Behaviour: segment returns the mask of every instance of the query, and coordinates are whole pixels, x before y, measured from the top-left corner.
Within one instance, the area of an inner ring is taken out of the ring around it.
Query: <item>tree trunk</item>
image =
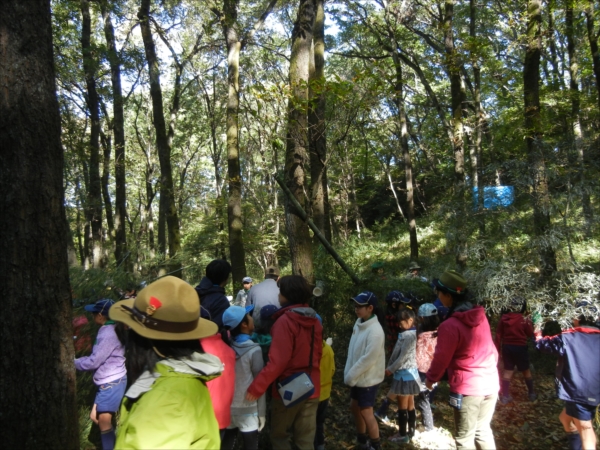
[[[590,47],[590,52],[592,57],[593,69],[597,91],[597,98],[599,110],[600,110],[600,53],[598,45],[598,36],[595,31],[594,16],[595,3],[594,0],[588,0],[588,6],[585,8],[586,24],[588,40]]]
[[[242,185],[239,153],[239,60],[242,43],[238,34],[237,19],[238,0],[224,1],[224,12],[223,28],[227,47],[228,61],[228,95],[226,115],[227,133],[227,156],[228,178],[228,191],[229,195],[227,208],[228,220],[229,251],[232,268],[232,279],[235,289],[242,288],[242,279],[246,276],[245,253],[243,234],[242,205]]]
[[[316,17],[314,25],[313,48],[313,56],[310,66],[311,70],[309,76],[309,113],[308,117],[311,179],[311,200],[313,221],[331,243],[331,228],[326,204],[327,182],[327,168],[326,164],[327,156],[325,119],[326,99],[324,92],[325,87],[324,64],[325,43],[324,38],[324,25],[325,19],[324,6],[325,0],[316,0]],[[314,240],[315,245],[320,244],[315,235]]]
[[[109,177],[110,159],[112,151],[112,140],[110,136],[106,136],[101,130],[101,139],[103,150],[103,169],[101,179],[101,186],[107,225],[110,237],[112,237],[114,233],[114,224],[112,210],[112,203],[109,191]]]
[[[82,34],[81,39],[83,58],[83,66],[85,74],[87,93],[87,105],[90,113],[91,127],[90,135],[89,180],[86,203],[88,221],[90,221],[92,266],[95,268],[102,267],[102,202],[99,147],[100,126],[99,113],[99,100],[96,88],[95,79],[96,56],[91,45],[91,21],[88,0],[81,0],[82,24]]]
[[[291,98],[288,105],[288,114],[285,173],[286,183],[300,205],[306,210],[306,165],[308,161],[308,129],[307,110],[310,49],[316,12],[315,0],[300,0],[297,18],[292,33],[292,41],[289,74],[289,81],[291,89]],[[293,274],[304,276],[311,284],[314,279],[312,249],[312,243],[307,225],[290,201],[286,199],[285,206],[286,228],[290,247]]]
[[[542,278],[548,280],[556,268],[556,257],[555,252],[548,240],[547,235],[551,228],[550,217],[550,197],[548,188],[541,117],[539,89],[540,74],[541,34],[541,0],[528,0],[527,42],[524,65],[524,109],[525,127],[528,156],[531,171],[532,187],[533,227],[539,253]]]
[[[59,109],[56,94],[50,1],[25,2],[13,0],[4,2],[0,19],[0,77],[3,87],[0,96],[0,165],[2,169],[0,177],[0,282],[3,288],[3,312],[0,316],[0,329],[3,351],[0,385],[2,400],[2,423],[0,439],[6,448],[52,448],[79,449],[79,438],[71,316],[71,305],[67,253],[68,228],[64,207],[63,174],[64,166]]]
[[[149,14],[150,0],[141,0],[141,5],[138,13],[149,71],[150,89],[153,107],[153,121],[156,132],[156,141],[161,170],[160,199],[161,208],[158,209],[164,216],[166,223],[168,234],[169,259],[173,260],[181,251],[179,222],[174,194],[171,161],[171,150],[168,140],[164,115],[162,91],[160,83],[160,74],[158,61],[149,20]],[[178,260],[169,262],[168,272],[175,276],[182,277],[181,264]],[[159,219],[159,250],[165,249],[165,242],[160,243],[160,216]]]
[[[410,241],[410,261],[418,261],[419,256],[418,247],[418,240],[414,208],[414,196],[412,166],[412,162],[410,153],[408,140],[409,136],[408,131],[406,110],[405,108],[403,92],[404,83],[403,78],[402,64],[395,52],[393,58],[396,73],[395,92],[395,101],[398,113],[398,122],[400,134],[400,143],[402,151],[406,182],[406,199],[407,205],[406,212]]]
[[[115,258],[117,266],[121,264],[126,271],[131,271],[132,265],[130,257],[123,263],[128,251],[126,232],[126,218],[127,214],[126,205],[125,158],[124,106],[121,83],[121,63],[117,52],[113,27],[107,0],[100,1],[102,15],[104,22],[104,30],[111,73],[113,105],[113,120],[112,127],[114,135],[115,158],[115,213],[114,217],[115,237]]]
[[[460,73],[462,64],[459,60],[453,40],[453,9],[455,0],[445,0],[444,25],[444,45],[446,57],[446,67],[450,78],[451,96],[451,106],[453,119],[452,126],[453,133],[452,140],[454,159],[455,189],[455,202],[453,227],[456,262],[461,269],[465,268],[467,259],[466,248],[466,237],[464,233],[464,228],[460,225],[465,216],[465,209],[464,194],[465,184],[464,161],[464,135],[463,110],[466,94]]]
[[[579,183],[582,199],[582,206],[585,222],[585,235],[590,238],[593,224],[593,211],[591,205],[590,198],[585,181],[585,164],[583,138],[580,117],[579,69],[575,45],[574,13],[573,9],[574,5],[574,0],[566,0],[566,9],[565,13],[566,25],[567,48],[569,59],[569,68],[571,107],[571,122],[574,141],[574,146],[577,158],[579,169]]]

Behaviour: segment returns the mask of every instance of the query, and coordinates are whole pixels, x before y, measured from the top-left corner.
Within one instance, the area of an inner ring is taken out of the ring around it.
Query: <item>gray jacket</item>
[[[254,305],[253,318],[256,324],[260,324],[260,312],[261,308],[267,305],[274,305],[278,308],[280,307],[279,298],[279,288],[276,281],[272,279],[265,279],[264,281],[256,285],[252,286],[248,293],[246,301],[246,306],[250,305]]]
[[[232,347],[236,353],[235,378],[235,386],[234,395],[231,407],[231,415],[253,414],[257,413],[259,417],[265,417],[266,411],[265,395],[261,396],[258,401],[250,402],[246,401],[245,397],[248,388],[258,374],[263,369],[264,363],[260,345],[250,340],[241,343],[233,342]]]

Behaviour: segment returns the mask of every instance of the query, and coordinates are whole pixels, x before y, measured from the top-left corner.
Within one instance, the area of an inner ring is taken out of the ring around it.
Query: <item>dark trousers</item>
[[[324,424],[326,417],[329,401],[329,399],[324,399],[326,400],[320,401],[317,409],[316,422],[316,428],[315,439],[314,443],[315,447],[319,445],[323,445],[325,442],[324,428]]]

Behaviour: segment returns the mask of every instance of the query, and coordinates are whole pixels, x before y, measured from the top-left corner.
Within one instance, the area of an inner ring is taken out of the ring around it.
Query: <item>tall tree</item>
[[[555,251],[548,239],[548,233],[551,227],[550,218],[550,196],[548,188],[546,161],[543,138],[543,131],[540,104],[540,92],[539,88],[540,80],[541,28],[542,17],[541,10],[541,0],[528,0],[527,7],[527,40],[523,73],[524,107],[525,126],[527,150],[531,173],[532,189],[533,224],[536,243],[539,253],[542,278],[548,279],[556,269],[556,258]]]
[[[0,316],[0,333],[3,349],[0,385],[2,404],[2,423],[0,438],[8,448],[57,448],[78,449],[78,413],[75,396],[74,348],[72,343],[71,304],[67,256],[68,232],[64,207],[63,176],[63,151],[60,138],[61,126],[55,85],[50,0],[31,2],[13,0],[4,2],[0,19],[0,76],[3,86],[0,96],[0,168],[0,188],[2,192],[0,203],[0,280],[4,291],[3,312]]]
[[[175,200],[171,161],[171,147],[168,139],[164,114],[162,89],[160,82],[160,70],[150,23],[150,0],[141,0],[140,8],[137,15],[140,23],[148,67],[150,84],[150,92],[153,108],[153,119],[156,135],[156,142],[161,171],[160,196],[160,205],[159,212],[165,219],[168,231],[169,258],[172,259],[180,253],[181,247],[179,220]],[[161,234],[160,216],[159,219],[159,251],[165,254],[166,244],[164,225]],[[169,272],[176,276],[181,276],[181,262],[169,262]]]
[[[595,30],[595,0],[588,0],[587,6],[585,7],[586,25],[588,40],[590,48],[590,52],[592,57],[593,69],[596,85],[597,101],[600,110],[600,53],[598,43],[600,32]]]
[[[308,117],[311,183],[311,201],[313,221],[329,241],[331,241],[331,228],[329,214],[327,174],[327,148],[325,118],[326,105],[324,68],[325,64],[325,13],[324,6],[325,0],[316,0],[316,17],[314,25],[313,42],[313,57],[310,62],[309,85],[309,113]],[[314,242],[318,245],[318,239],[314,235]]]
[[[315,0],[300,0],[297,16],[292,32],[292,38],[289,74],[289,80],[291,95],[288,106],[288,118],[286,142],[285,182],[288,187],[300,205],[306,210],[307,203],[306,198],[307,183],[306,179],[308,158],[308,126],[307,109],[310,54],[316,10]],[[303,276],[312,283],[314,278],[313,269],[312,244],[308,226],[289,199],[285,201],[286,227],[291,254],[293,273]]]
[[[125,269],[130,270],[132,266],[130,257],[126,261],[127,255],[126,219],[127,212],[126,207],[125,159],[124,106],[121,81],[121,61],[116,46],[115,35],[108,0],[101,0],[100,4],[104,25],[104,30],[107,48],[107,53],[110,66],[111,74],[113,105],[113,113],[112,128],[114,135],[115,159],[115,214],[114,218],[115,234],[115,257],[117,265],[122,264]]]
[[[98,93],[96,87],[96,81],[97,53],[92,49],[91,36],[91,25],[90,6],[88,0],[81,0],[82,26],[81,42],[83,57],[83,65],[87,90],[86,102],[89,112],[91,125],[89,151],[89,181],[86,200],[87,208],[87,219],[90,225],[91,238],[90,238],[92,266],[96,268],[103,266],[102,251],[102,242],[103,238],[102,225],[102,208],[103,202],[101,188],[100,165],[100,105]]]

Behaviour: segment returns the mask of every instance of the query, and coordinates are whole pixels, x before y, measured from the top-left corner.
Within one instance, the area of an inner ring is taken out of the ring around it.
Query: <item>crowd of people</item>
[[[85,307],[100,327],[91,355],[74,360],[77,370],[95,371],[93,380],[98,389],[90,417],[99,426],[103,448],[162,448],[235,449],[239,441],[245,450],[258,449],[260,432],[268,432],[273,449],[323,450],[326,444],[324,427],[336,366],[331,343],[324,340],[321,316],[309,305],[314,289],[301,275],[281,276],[277,267],[266,268],[265,280],[253,286],[253,280],[247,276],[234,301],[227,300],[224,287],[230,279],[231,267],[226,260],[213,260],[206,268],[206,275],[195,289],[180,278],[166,276],[148,285],[134,297],[114,303],[106,298]],[[567,403],[560,416],[571,449],[595,449],[596,442],[591,420],[600,403],[600,366],[597,358],[590,358],[600,347],[598,312],[589,304],[582,304],[571,328],[556,336],[544,338],[528,317],[525,299],[515,297],[500,319],[494,339],[484,308],[471,299],[464,276],[450,269],[431,282],[437,299],[432,304],[395,290],[386,295],[387,310],[385,314],[375,294],[366,290],[349,299],[356,316],[342,378],[349,391],[349,408],[355,424],[357,449],[378,450],[382,445],[378,421],[390,424],[390,405],[397,405],[396,423],[399,431],[388,439],[398,445],[409,443],[416,433],[418,410],[426,433],[434,429],[431,403],[440,382],[447,382],[450,389],[448,403],[453,407],[456,448],[496,449],[491,424],[498,398],[503,405],[511,402],[510,383],[515,368],[523,373],[531,402],[536,400],[526,341],[533,337],[537,349],[559,356],[557,375],[558,396]],[[378,391],[387,376],[389,389],[380,407],[376,407]],[[429,283],[420,273],[421,268],[413,262],[408,276]],[[120,412],[116,433],[113,427],[116,412]],[[499,377],[499,354],[503,361],[503,371]]]

